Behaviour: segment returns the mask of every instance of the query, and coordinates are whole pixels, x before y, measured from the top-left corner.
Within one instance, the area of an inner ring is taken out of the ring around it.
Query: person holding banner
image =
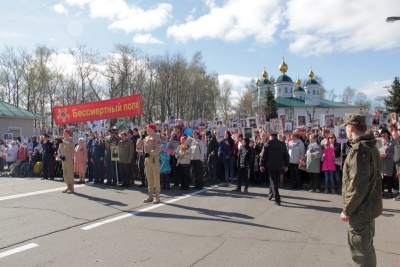
[[[147,124],[147,131],[148,135],[143,141],[144,146],[145,170],[148,183],[148,198],[143,201],[145,203],[153,202],[154,205],[160,203],[160,165],[159,161],[158,156],[161,151],[161,142],[160,135],[156,133],[156,124]],[[156,198],[154,201],[153,199],[154,192],[156,194]]]
[[[62,193],[74,193],[74,167],[73,163],[74,149],[74,142],[72,137],[72,133],[69,129],[65,129],[63,135],[64,138],[62,143],[61,143],[59,147],[58,154],[62,160],[63,172],[63,177],[64,181],[67,185],[67,189],[63,190]]]

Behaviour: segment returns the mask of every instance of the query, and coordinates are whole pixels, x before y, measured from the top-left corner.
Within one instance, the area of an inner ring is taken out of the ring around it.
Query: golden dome
[[[262,74],[262,76],[265,80],[266,79],[268,78],[268,74],[265,69],[264,67],[264,70]]]
[[[284,58],[282,58],[282,61],[280,65],[279,64],[279,69],[282,74],[285,74],[286,73],[288,69],[288,65],[284,62]]]
[[[312,70],[311,68],[308,74],[308,76],[311,80],[312,78],[313,80],[314,74]]]
[[[301,81],[298,77],[295,83],[297,87],[301,85]]]
[[[257,87],[260,83],[260,79],[257,79],[256,83]]]

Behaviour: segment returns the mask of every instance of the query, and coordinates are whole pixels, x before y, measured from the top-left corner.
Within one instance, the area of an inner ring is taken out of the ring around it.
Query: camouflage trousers
[[[375,234],[375,220],[352,220],[351,218],[348,228],[348,241],[353,262],[354,262],[355,266],[364,267],[376,267],[377,265],[375,250],[373,244],[373,238]]]

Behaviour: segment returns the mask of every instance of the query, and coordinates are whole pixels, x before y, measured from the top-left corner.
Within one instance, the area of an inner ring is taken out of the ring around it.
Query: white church
[[[313,78],[314,74],[311,68],[308,74],[309,77],[303,89],[299,77],[294,83],[292,80],[286,73],[288,71],[288,67],[283,58],[279,68],[281,74],[276,80],[274,86],[268,78],[268,74],[265,68],[262,74],[262,78],[257,80],[257,88],[252,92],[253,102],[252,106],[258,113],[262,113],[262,106],[264,106],[266,101],[266,94],[267,90],[272,91],[275,97],[278,109],[278,116],[280,117],[284,115],[287,110],[293,109],[293,126],[296,127],[303,126],[304,122],[299,123],[299,117],[302,121],[305,116],[305,124],[310,125],[318,120],[319,126],[325,126],[326,120],[326,115],[334,115],[334,117],[344,117],[346,113],[360,113],[360,107],[348,104],[322,99],[320,96],[321,85]],[[314,113],[314,122],[310,121],[307,111],[309,111],[311,115]]]

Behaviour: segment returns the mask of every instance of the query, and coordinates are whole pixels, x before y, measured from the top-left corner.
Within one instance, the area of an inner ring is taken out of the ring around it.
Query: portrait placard
[[[111,161],[119,161],[119,148],[120,147],[116,146],[112,145],[114,146],[110,146],[111,156]]]

